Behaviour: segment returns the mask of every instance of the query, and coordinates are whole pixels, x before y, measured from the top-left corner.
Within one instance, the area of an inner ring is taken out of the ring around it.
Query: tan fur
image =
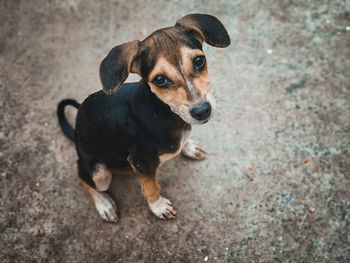
[[[99,193],[97,192],[99,191],[97,191],[83,181],[81,181],[85,189],[86,189],[93,199],[94,201]]]
[[[184,104],[187,105],[189,104],[187,96],[187,93],[184,88],[179,88],[176,90],[172,89],[166,90],[168,89],[162,89],[156,86],[151,83],[148,84],[152,87],[151,88],[152,92],[156,94],[156,96],[171,107],[179,107]]]
[[[181,62],[183,70],[183,73],[188,74],[190,74],[192,71],[193,73],[193,59],[198,56],[205,56],[205,55],[201,50],[197,49],[192,49],[186,46],[181,46],[180,49]]]
[[[202,99],[205,99],[206,94],[208,93],[210,89],[210,85],[209,76],[207,68],[207,63],[206,63],[204,68],[200,74],[190,82],[190,80],[186,79],[186,83],[189,88],[195,89],[199,92]],[[180,48],[180,49],[182,61],[182,67],[184,75],[184,76],[189,75],[194,72],[193,65],[193,61],[195,57],[200,56],[205,56],[205,54],[200,50],[194,50],[188,47],[184,46]],[[193,94],[196,91],[192,91]]]
[[[210,92],[210,84],[209,75],[207,70],[203,70],[202,74],[198,77],[193,80],[193,82],[198,91],[200,92],[201,98],[205,100],[207,93]]]
[[[160,186],[158,182],[158,174],[156,173],[157,174],[153,177],[142,176],[141,174],[137,173],[136,173],[139,180],[142,186],[143,192],[146,199],[149,203],[152,203],[156,201],[160,198],[160,194],[161,190]]]
[[[176,89],[170,88],[172,89],[163,89],[158,87],[151,82],[156,75],[164,75],[172,81],[172,83],[178,84],[183,82],[182,79],[181,72],[177,69],[164,58],[160,57],[158,60],[154,68],[150,74],[148,82],[151,88],[152,92],[156,94],[158,98],[165,102],[165,103],[170,104],[174,107],[179,107],[183,104],[189,104],[187,94],[184,88],[180,87]]]
[[[156,201],[160,198],[160,194],[161,190],[160,186],[158,182],[158,175],[157,170],[154,175],[142,175],[133,165],[130,160],[130,157],[128,157],[128,160],[134,172],[137,176],[142,188],[145,199],[150,203],[152,203]]]
[[[158,182],[158,175],[157,173],[153,176],[152,177],[146,176],[141,175],[135,168],[134,171],[135,172],[142,187],[143,193],[145,197],[145,198],[148,202],[152,203],[156,201],[160,198],[160,194],[161,190],[160,186]]]
[[[112,179],[112,175],[111,172],[105,165],[101,164],[97,164],[93,173],[93,177],[92,178],[95,184],[97,192],[98,191],[104,191],[108,190],[109,187]]]
[[[160,57],[157,62],[151,73],[149,75],[149,82],[151,82],[156,75],[165,75],[171,80],[174,82],[176,82],[181,79],[180,73],[178,69],[177,69],[163,57]]]
[[[179,147],[179,149],[174,153],[168,153],[160,155],[159,156],[160,163],[162,163],[176,156],[180,153],[181,149],[181,147]]]

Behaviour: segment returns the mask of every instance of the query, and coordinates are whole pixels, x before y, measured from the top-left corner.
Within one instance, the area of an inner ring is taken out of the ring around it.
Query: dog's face
[[[143,41],[143,45],[141,68],[141,75],[148,83],[152,91],[156,96],[170,107],[172,111],[180,116],[186,122],[192,124],[198,124],[206,122],[210,118],[214,102],[213,97],[210,92],[210,83],[208,73],[208,68],[205,55],[202,50],[201,43],[192,36],[192,34],[187,34],[177,27],[172,27],[157,31]]]
[[[114,93],[121,85],[118,80],[125,77],[124,82],[129,72],[134,72],[139,74],[148,84],[151,90],[156,96],[170,107],[173,112],[177,114],[186,122],[192,124],[199,124],[207,122],[210,117],[215,103],[211,90],[206,57],[202,50],[202,42],[205,41],[211,45],[219,47],[229,46],[230,40],[225,28],[216,18],[208,15],[203,15],[196,14],[186,16],[179,20],[175,26],[158,30],[141,42],[136,40],[114,48],[100,65],[100,76],[105,92],[108,94]],[[128,61],[123,64],[116,67],[115,61],[121,60],[121,56],[127,57],[131,57]]]

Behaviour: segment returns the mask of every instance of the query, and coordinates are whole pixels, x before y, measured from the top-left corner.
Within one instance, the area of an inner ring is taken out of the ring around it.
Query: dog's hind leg
[[[92,198],[94,202],[96,208],[101,217],[105,220],[109,222],[117,222],[118,218],[117,213],[117,209],[116,205],[114,201],[105,191],[108,189],[111,182],[112,175],[110,171],[109,171],[107,167],[101,164],[97,164],[92,171],[92,176],[86,171],[82,165],[79,165],[79,174],[82,181],[84,187],[88,191]]]

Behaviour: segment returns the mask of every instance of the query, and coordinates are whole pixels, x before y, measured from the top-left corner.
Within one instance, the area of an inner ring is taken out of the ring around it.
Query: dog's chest
[[[161,163],[162,163],[176,156],[180,153],[182,148],[185,144],[189,136],[190,132],[191,131],[184,131],[179,142],[175,143],[171,143],[169,146],[169,152],[163,153],[159,155],[159,159]]]

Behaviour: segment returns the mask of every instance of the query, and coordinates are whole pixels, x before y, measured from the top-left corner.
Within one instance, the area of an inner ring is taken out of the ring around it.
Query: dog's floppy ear
[[[110,95],[118,91],[118,90],[127,78],[130,72],[138,73],[139,71],[133,63],[138,54],[139,46],[141,42],[137,40],[128,42],[118,46],[114,47],[109,53],[103,60],[100,65],[99,72],[103,90],[107,95]]]
[[[197,38],[202,42],[204,41],[210,45],[217,47],[226,47],[230,45],[230,38],[223,24],[215,17],[210,15],[204,14],[189,14],[178,20],[177,21],[175,26],[181,26],[187,30],[185,31],[194,32],[198,34]]]

